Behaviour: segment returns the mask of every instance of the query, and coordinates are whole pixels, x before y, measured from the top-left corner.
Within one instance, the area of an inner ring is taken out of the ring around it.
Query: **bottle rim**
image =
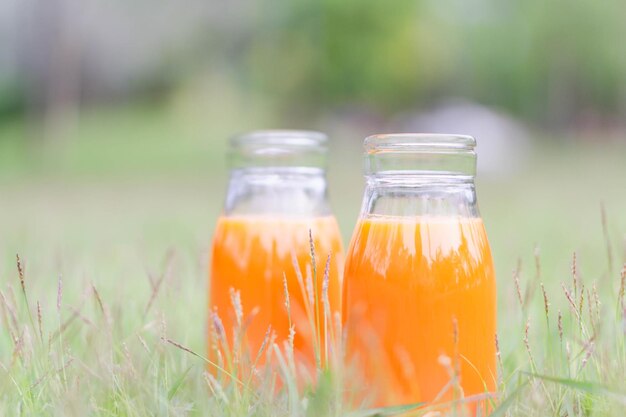
[[[430,151],[439,152],[470,152],[475,150],[476,145],[476,141],[474,137],[468,135],[458,134],[424,133],[392,133],[390,134],[378,134],[369,136],[365,139],[363,144],[365,151],[369,154],[396,152],[426,152]]]
[[[321,132],[309,130],[297,130],[273,129],[271,130],[257,130],[233,136],[230,140],[230,146],[236,148],[250,146],[280,146],[310,148],[325,148],[328,141],[328,136]]]

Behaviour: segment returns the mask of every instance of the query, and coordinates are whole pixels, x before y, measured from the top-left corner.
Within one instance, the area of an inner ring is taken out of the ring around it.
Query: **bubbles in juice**
[[[496,288],[491,253],[482,221],[477,218],[439,217],[412,217],[371,216],[360,220],[347,255],[344,279],[344,317],[348,340],[348,356],[364,374],[368,393],[375,392],[374,397],[378,405],[452,400],[455,396],[453,388],[448,385],[456,367],[460,373],[460,383],[465,397],[494,391],[496,374],[495,334],[496,330]]]
[[[317,282],[318,314],[323,315],[321,296],[324,272],[328,255],[330,254],[328,296],[331,312],[341,312],[341,271],[343,267],[343,255],[340,234],[336,221],[332,216],[309,218],[288,218],[253,216],[235,216],[219,218],[213,242],[209,298],[211,313],[216,310],[223,323],[230,347],[233,342],[233,333],[237,320],[230,296],[230,288],[240,291],[244,319],[246,348],[253,358],[257,355],[270,324],[280,346],[289,335],[289,318],[285,302],[284,277],[286,277],[290,299],[291,322],[295,329],[294,349],[297,360],[314,365],[314,343],[324,343],[323,331],[319,332],[320,340],[316,342],[314,334],[315,302],[310,306],[306,289],[307,274],[311,279],[311,283]],[[313,278],[309,233],[311,229],[315,249],[317,278]],[[210,340],[209,345],[209,357],[214,359],[215,353]],[[294,265],[294,260],[302,275],[302,283],[298,278]]]

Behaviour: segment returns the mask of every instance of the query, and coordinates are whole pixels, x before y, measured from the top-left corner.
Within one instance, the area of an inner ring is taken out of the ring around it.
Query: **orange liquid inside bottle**
[[[214,237],[209,295],[210,309],[217,312],[223,323],[230,346],[233,346],[232,330],[237,327],[237,318],[231,300],[231,288],[240,292],[245,325],[245,338],[246,348],[253,358],[258,354],[270,324],[280,347],[288,337],[290,320],[285,301],[284,276],[286,279],[289,293],[291,322],[295,330],[294,349],[296,360],[311,366],[315,364],[315,345],[325,343],[323,328],[320,320],[319,338],[315,336],[316,316],[323,320],[322,288],[327,258],[330,254],[328,281],[328,301],[332,312],[340,312],[341,281],[340,272],[343,267],[343,254],[339,229],[333,216],[310,217],[248,216],[224,216],[219,219]],[[317,282],[317,299],[310,305],[306,287],[307,275],[314,286]],[[316,279],[313,274],[309,236],[309,229],[312,233],[316,259]],[[209,344],[209,358],[215,358],[216,353],[210,339]],[[298,278],[294,264],[294,260],[302,275],[302,279]]]
[[[496,288],[491,253],[482,221],[478,218],[434,216],[398,217],[388,216],[370,216],[362,219],[357,226],[346,261],[344,281],[344,314],[348,335],[348,356],[364,374],[366,391],[375,393],[375,402],[380,405],[426,402],[444,402],[459,398],[461,392],[448,384],[457,371],[464,397],[495,391],[496,357],[494,337],[496,332]],[[476,408],[489,409],[487,402],[483,401],[468,405],[469,412],[476,413]]]

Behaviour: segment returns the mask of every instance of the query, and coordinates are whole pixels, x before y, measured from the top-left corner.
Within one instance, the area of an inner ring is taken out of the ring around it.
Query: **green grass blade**
[[[187,368],[178,378],[171,387],[168,392],[168,400],[172,400],[172,399],[178,391],[190,371],[193,367],[193,365]]]
[[[524,372],[526,375],[546,381],[556,383],[576,390],[594,394],[605,395],[615,399],[624,404],[626,404],[626,394],[618,391],[599,383],[587,381],[581,381],[567,378],[563,378],[544,375]]]
[[[350,413],[348,413],[346,417],[384,417],[397,415],[403,413],[414,410],[424,405],[425,403],[421,402],[419,403],[415,403],[402,405],[383,407],[355,411]]]
[[[526,386],[527,382],[524,382],[515,389],[510,395],[505,398],[491,414],[489,414],[489,417],[499,417],[504,415],[508,409],[514,402],[524,387]]]

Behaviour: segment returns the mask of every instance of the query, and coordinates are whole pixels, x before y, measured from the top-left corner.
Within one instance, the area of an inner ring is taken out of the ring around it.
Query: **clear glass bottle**
[[[327,138],[323,133],[306,131],[256,131],[232,139],[230,143],[231,174],[223,214],[218,220],[213,243],[209,291],[210,329],[216,317],[222,322],[228,342],[228,348],[215,339],[214,331],[209,333],[209,358],[224,360],[230,354],[224,350],[243,347],[249,357],[255,358],[270,325],[280,345],[288,338],[291,323],[295,331],[294,346],[297,360],[310,364],[323,360],[319,346],[324,343],[324,336],[320,327],[321,297],[317,297],[311,306],[305,282],[317,283],[316,293],[322,295],[323,276],[327,259],[330,254],[328,293],[331,311],[340,311],[341,273],[343,266],[343,254],[340,233],[327,200],[326,166]],[[312,268],[309,232],[311,233],[316,255],[316,268]],[[290,314],[286,311],[284,280],[286,280],[290,298]],[[238,291],[242,307],[240,313],[233,300],[234,291]],[[235,344],[233,335],[244,329],[243,340]]]
[[[348,356],[362,370],[367,392],[372,392],[377,405],[451,400],[461,392],[450,385],[450,372],[459,372],[462,391],[466,397],[494,390],[496,374],[495,336],[496,330],[496,283],[491,253],[484,226],[478,211],[474,181],[476,161],[475,140],[470,136],[418,134],[388,134],[368,137],[365,141],[366,188],[360,217],[346,257],[343,300]],[[476,411],[477,403],[469,406],[471,414]]]

